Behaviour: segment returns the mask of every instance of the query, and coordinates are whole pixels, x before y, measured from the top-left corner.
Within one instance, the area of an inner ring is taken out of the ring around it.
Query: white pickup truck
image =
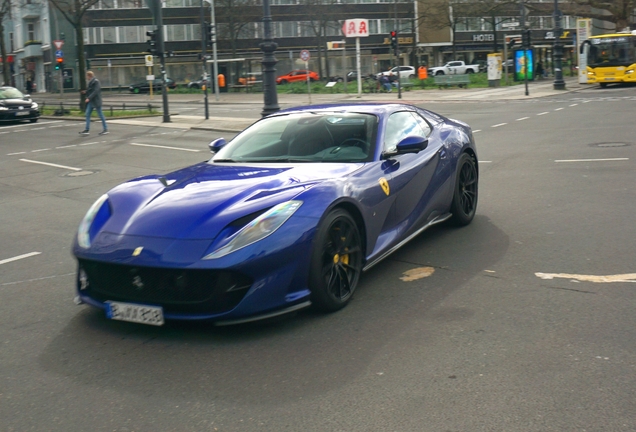
[[[440,75],[460,74],[464,74],[477,73],[479,70],[479,64],[470,65],[466,65],[463,61],[451,61],[440,67],[433,67],[428,69],[428,73],[433,76]]]

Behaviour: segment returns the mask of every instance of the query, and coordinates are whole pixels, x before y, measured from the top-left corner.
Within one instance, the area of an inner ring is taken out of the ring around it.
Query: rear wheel
[[[321,223],[317,231],[312,253],[309,281],[312,302],[315,308],[324,312],[331,312],[339,310],[348,304],[357,286],[362,269],[362,247],[360,234],[356,223],[349,213],[341,209],[336,209],[328,214]]]
[[[280,81],[280,84],[287,84],[288,82],[288,81],[284,79]]]
[[[475,160],[468,153],[464,153],[460,156],[457,166],[455,187],[451,207],[452,218],[450,219],[453,224],[460,226],[468,225],[474,217],[476,211],[478,196],[478,174]]]
[[[435,75],[437,76],[442,75],[444,75],[444,72],[442,71],[438,71]]]
[[[607,87],[607,83],[600,83],[600,87],[603,88]]]
[[[466,74],[471,74],[475,72],[471,69],[467,69],[466,72]]]

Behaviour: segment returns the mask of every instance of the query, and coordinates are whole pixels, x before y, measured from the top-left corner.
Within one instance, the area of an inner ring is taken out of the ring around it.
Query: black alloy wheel
[[[326,216],[318,228],[314,242],[309,279],[312,303],[315,308],[324,312],[332,312],[340,309],[347,305],[354,293],[358,283],[362,269],[362,260],[363,254],[360,234],[356,223],[349,213],[342,209],[335,209]]]
[[[457,167],[455,188],[451,206],[451,214],[452,212],[451,222],[459,226],[468,225],[473,219],[476,212],[478,197],[478,174],[475,160],[468,153],[464,153],[460,156]]]

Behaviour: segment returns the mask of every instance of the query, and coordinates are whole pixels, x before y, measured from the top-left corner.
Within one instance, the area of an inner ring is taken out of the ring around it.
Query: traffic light
[[[59,57],[56,60],[55,66],[55,70],[59,70],[63,69],[64,65],[63,64],[63,58]]]
[[[523,47],[528,49],[531,45],[532,41],[532,37],[531,30],[529,29],[524,29],[522,35],[522,39]]]
[[[398,46],[399,48],[398,42],[398,38],[397,31],[392,31],[390,32],[391,40],[391,46],[396,56],[398,53]]]
[[[148,52],[154,55],[157,55],[158,51],[158,30],[153,30],[155,31],[147,31],[146,34],[149,39],[147,40],[148,48],[147,52]]]
[[[206,33],[205,36],[206,44],[209,48],[213,46],[213,25],[206,22],[205,25],[205,29]]]

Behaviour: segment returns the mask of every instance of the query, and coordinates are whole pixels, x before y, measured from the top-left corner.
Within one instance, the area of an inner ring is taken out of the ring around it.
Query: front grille
[[[107,300],[161,305],[166,313],[219,313],[231,310],[241,301],[252,284],[252,280],[241,273],[221,270],[181,269],[173,269],[145,267],[107,263],[85,260],[79,260],[80,275],[84,271],[86,278],[79,281],[82,294],[103,302]]]

